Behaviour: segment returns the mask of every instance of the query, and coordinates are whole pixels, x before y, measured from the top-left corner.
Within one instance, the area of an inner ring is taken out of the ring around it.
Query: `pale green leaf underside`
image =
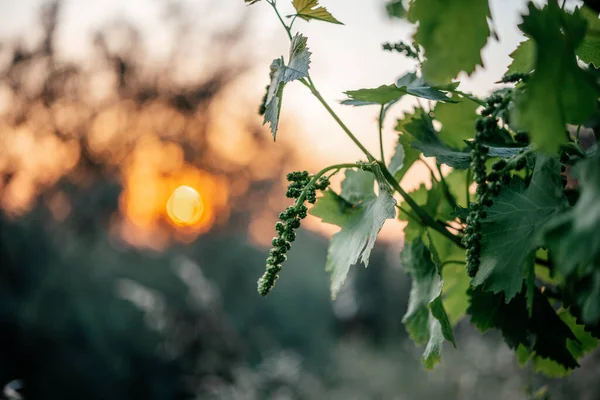
[[[311,54],[306,47],[307,39],[300,34],[296,34],[291,41],[289,59],[287,66],[282,57],[273,61],[270,68],[270,83],[265,102],[266,106],[263,125],[269,122],[274,141],[278,130],[279,119],[282,101],[283,90],[286,83],[307,77],[309,68]]]
[[[427,344],[423,356],[423,364],[430,370],[440,359],[443,342],[446,339],[454,343],[452,328],[443,306],[441,296],[443,283],[436,267],[431,258],[431,254],[420,237],[410,243],[406,243],[401,255],[403,268],[412,277],[412,283],[407,311],[403,318],[406,329],[413,340],[418,344]]]
[[[331,273],[331,296],[334,300],[344,283],[351,266],[361,262],[368,267],[369,257],[377,236],[386,219],[394,219],[396,202],[382,176],[377,179],[379,194],[375,194],[373,184],[373,174],[363,171],[346,170],[346,179],[343,183],[342,196],[336,199],[330,193],[320,197],[310,213],[322,218],[324,222],[329,222],[341,226],[341,230],[331,238],[325,270]],[[353,204],[347,201],[348,197],[357,201]],[[339,206],[344,202],[348,202],[349,206]],[[370,185],[366,175],[371,175]],[[382,174],[377,169],[375,174]]]

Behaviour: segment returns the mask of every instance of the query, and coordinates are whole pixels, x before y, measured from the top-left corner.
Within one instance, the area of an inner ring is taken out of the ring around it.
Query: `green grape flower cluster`
[[[508,161],[501,159],[492,164],[492,170],[488,175],[486,169],[486,162],[488,158],[489,149],[484,143],[494,142],[501,138],[523,144],[529,144],[529,136],[524,132],[518,132],[513,139],[506,129],[499,126],[499,116],[504,114],[510,101],[510,90],[504,96],[496,94],[487,99],[487,106],[482,112],[482,117],[476,121],[476,134],[475,139],[472,143],[471,160],[471,167],[477,187],[476,194],[476,201],[470,204],[469,211],[466,221],[467,225],[462,241],[466,248],[467,260],[467,274],[472,277],[476,275],[480,265],[481,239],[482,239],[481,226],[482,220],[487,216],[485,208],[493,206],[493,198],[501,192],[503,186],[510,183],[510,170],[522,170],[527,164],[527,152],[526,148],[521,149],[519,153]]]
[[[312,205],[317,201],[316,190],[325,190],[330,184],[328,177],[321,177],[317,179],[306,171],[299,172],[292,172],[287,175],[287,179],[289,183],[285,197],[297,199],[295,203],[279,214],[279,220],[275,226],[278,236],[274,237],[272,241],[272,247],[266,262],[266,269],[264,274],[258,281],[258,293],[265,297],[275,285],[279,273],[282,269],[282,265],[287,259],[286,253],[292,248],[291,244],[296,238],[296,231],[301,225],[301,220],[307,217],[308,207],[303,203],[306,201]]]
[[[475,139],[472,144],[471,157],[471,167],[474,179],[477,185],[476,198],[476,202],[470,204],[469,213],[466,220],[467,225],[465,231],[462,241],[466,248],[467,266],[468,276],[473,277],[477,273],[480,263],[481,237],[481,221],[487,216],[483,206],[490,206],[492,202],[488,188],[486,176],[486,168],[485,164],[488,157],[489,148],[482,143],[488,137],[490,132],[497,128],[497,119],[489,117],[479,118],[476,122],[476,134]]]

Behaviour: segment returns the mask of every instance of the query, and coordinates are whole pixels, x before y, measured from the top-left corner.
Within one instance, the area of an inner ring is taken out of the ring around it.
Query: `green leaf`
[[[395,215],[395,207],[396,203],[386,182],[378,169],[374,167],[374,171],[379,188],[379,193],[375,196],[372,179],[369,187],[363,174],[368,172],[346,170],[346,179],[342,185],[342,200],[346,201],[350,198],[358,202],[350,207],[333,207],[331,195],[321,197],[311,211],[314,216],[316,207],[318,216],[323,216],[325,221],[341,225],[341,230],[332,237],[327,255],[326,271],[331,272],[331,297],[334,299],[344,283],[351,266],[361,261],[366,267],[377,235],[386,219],[393,219]],[[329,204],[319,205],[322,200]],[[347,217],[348,213],[353,214]]]
[[[509,185],[504,186],[502,192],[494,199],[494,203],[487,211],[487,217],[482,221],[481,228],[482,235],[480,260],[481,264],[478,272],[473,281],[473,285],[483,285],[484,289],[496,292],[504,292],[507,300],[511,299],[522,289],[525,268],[533,262],[532,254],[541,243],[539,233],[549,219],[554,216],[565,203],[560,176],[560,165],[557,160],[539,155],[535,167],[529,188],[520,177],[513,177]]]
[[[260,0],[244,0],[246,4],[247,2],[249,6],[250,5],[251,5],[259,1],[262,1]]]
[[[542,9],[536,8],[533,3],[529,3],[529,13],[520,26],[521,30],[535,42],[535,70],[524,89],[515,92],[514,121],[519,128],[529,132],[533,143],[546,153],[555,153],[560,145],[567,142],[566,124],[583,124],[596,110],[598,92],[596,84],[589,74],[577,65],[575,50],[582,41],[585,33],[586,22],[577,9],[574,14],[569,14],[559,8],[556,1],[551,1]]]
[[[595,349],[598,345],[598,340],[585,330],[585,327],[577,322],[574,316],[568,310],[562,309],[558,313],[560,318],[569,328],[575,336],[576,339],[567,339],[567,348],[573,357],[577,360],[581,359],[584,355]],[[542,373],[551,377],[558,378],[566,376],[573,371],[573,368],[568,368],[561,364],[549,358],[544,358],[531,353],[525,347],[519,347],[522,354],[523,365],[529,359],[531,359],[533,368],[535,372]]]
[[[467,169],[470,165],[470,152],[466,149],[461,151],[453,148],[443,143],[433,125],[433,121],[430,115],[422,109],[418,108],[411,114],[407,114],[403,120],[399,120],[395,130],[411,135],[413,139],[411,143],[411,147],[418,149],[427,157],[436,157],[438,164],[446,164],[451,167],[459,169]]]
[[[282,100],[283,90],[286,83],[304,78],[308,76],[308,72],[311,54],[306,46],[307,39],[300,34],[296,34],[291,41],[289,60],[288,65],[285,65],[283,57],[274,60],[271,65],[270,70],[270,83],[265,103],[266,105],[263,124],[269,123],[272,131],[273,139],[276,139]]]
[[[551,251],[551,255],[559,271],[566,276],[570,275],[578,265],[586,266],[593,263],[594,259],[600,258],[600,235],[597,230],[600,224],[600,152],[593,157],[582,161],[573,168],[572,174],[578,179],[580,190],[580,196],[576,204],[566,212],[557,216],[549,223],[545,233],[545,240]]]
[[[414,163],[415,161],[419,159],[420,152],[410,146],[411,136],[404,134],[398,135],[398,140],[394,154],[388,168],[396,180],[400,182],[406,173]]]
[[[570,341],[577,341],[577,338],[570,328],[557,314],[546,298],[537,289],[534,291],[533,312],[530,317],[527,312],[526,297],[523,291],[508,302],[503,293],[497,294],[483,291],[479,288],[469,289],[470,303],[468,311],[473,325],[483,332],[493,328],[500,330],[507,345],[520,353],[520,361],[524,362],[526,358],[523,353],[525,349],[518,349],[522,346],[538,357],[552,360],[568,369],[578,368],[578,363],[569,348]]]
[[[384,105],[388,103],[399,99],[406,94],[406,91],[400,90],[394,85],[383,85],[376,88],[353,90],[344,92],[350,99],[343,100],[340,104],[357,106],[366,105],[371,105],[375,104]]]
[[[347,169],[345,175],[345,179],[341,185],[341,197],[352,204],[360,204],[367,201],[375,199],[376,195],[374,191],[375,177],[373,173],[361,170],[357,170]]]
[[[329,13],[325,7],[319,6],[319,0],[293,0],[292,3],[297,13],[295,15],[307,21],[314,20],[318,20],[331,23],[344,25]]]
[[[418,344],[427,344],[423,357],[423,362],[426,368],[430,369],[439,361],[444,338],[454,344],[454,339],[450,322],[445,312],[441,298],[443,283],[437,268],[431,258],[431,254],[421,239],[418,238],[410,244],[406,244],[401,256],[403,268],[412,277],[412,286],[409,299],[408,309],[403,319],[407,331],[413,340]]]
[[[468,300],[467,291],[470,285],[470,280],[465,268],[465,264],[454,263],[444,265],[442,272],[442,277],[444,282],[443,295],[443,302],[450,322],[454,327],[465,315],[468,308]],[[463,251],[462,260],[464,260],[464,253]],[[456,258],[460,261],[462,258]]]
[[[424,82],[422,78],[411,72],[404,75],[398,79],[395,85],[383,85],[376,88],[354,90],[343,92],[350,98],[342,101],[340,104],[358,106],[379,104],[382,105],[397,101],[406,94],[430,100],[454,103],[456,102],[443,93],[442,90],[448,91],[456,87],[459,83],[443,86],[431,86]]]
[[[600,20],[597,12],[595,12],[589,8],[584,6],[581,10],[581,14],[587,22],[588,29],[583,40],[576,50],[576,55],[584,62],[593,64],[595,68],[600,68],[600,35],[597,34],[600,32]]]
[[[520,43],[516,49],[509,55],[513,60],[508,69],[504,75],[512,74],[517,73],[530,73],[534,69],[535,57],[535,45],[533,41],[528,39]]]
[[[435,119],[439,121],[442,125],[440,135],[445,143],[456,148],[464,147],[464,141],[473,138],[475,133],[475,122],[479,117],[476,111],[479,106],[475,103],[471,101],[464,100],[455,104],[437,103],[433,111]]]
[[[409,21],[419,24],[413,39],[424,48],[427,59],[423,65],[423,73],[426,80],[435,83],[444,83],[453,79],[461,71],[465,71],[468,75],[474,72],[477,65],[482,65],[481,50],[486,43],[490,32],[487,21],[491,17],[487,0],[414,0],[411,5],[408,14]]]
[[[325,223],[333,224],[341,227],[351,221],[356,215],[362,211],[362,208],[347,201],[332,190],[328,189],[318,199],[316,203],[309,211],[310,214],[319,218]]]
[[[453,103],[457,102],[439,90],[447,90],[454,89],[458,86],[459,82],[452,83],[451,85],[439,86],[432,86],[426,83],[425,82],[422,77],[417,77],[416,73],[410,72],[399,78],[396,82],[396,87],[411,95],[429,100]]]
[[[387,2],[385,7],[387,13],[389,17],[394,18],[402,19],[405,18],[406,14],[406,10],[403,4],[403,0],[392,0]]]

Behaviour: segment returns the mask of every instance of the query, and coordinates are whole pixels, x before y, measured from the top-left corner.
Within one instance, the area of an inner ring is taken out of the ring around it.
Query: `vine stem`
[[[381,105],[379,116],[378,126],[379,140],[380,151],[381,159],[382,162],[385,162],[384,150],[383,145],[383,125],[384,109],[384,105]]]
[[[380,168],[384,177],[393,189],[398,192],[414,211],[422,224],[435,230],[445,236],[458,246],[464,248],[459,237],[457,237],[436,221],[411,198],[400,186],[391,174],[383,161],[377,161],[374,156],[370,153],[343,122],[320,94],[309,75],[306,79],[301,79],[300,82],[310,89],[311,93],[315,96],[331,116],[347,135],[366,156],[369,162],[377,164]],[[314,184],[318,178],[328,171],[337,168],[353,168],[359,166],[356,164],[338,164],[324,169],[315,175],[309,184]],[[291,29],[284,22],[275,4],[274,0],[267,0],[274,10],[279,20],[285,29],[290,40],[292,40]],[[304,191],[297,200],[296,205],[301,201],[303,202],[306,196]],[[469,99],[470,95],[463,94]],[[462,92],[456,92],[462,95]]]
[[[269,0],[267,0],[267,3],[271,5],[275,12],[279,20],[283,26],[286,31],[288,37],[290,41],[292,40],[291,27],[291,25],[289,26],[286,25],[278,10],[276,6],[275,1]]]
[[[458,94],[471,101],[481,106],[485,107],[486,105],[486,103],[482,100],[481,100],[470,94],[454,89],[456,90],[452,90],[452,92]]]

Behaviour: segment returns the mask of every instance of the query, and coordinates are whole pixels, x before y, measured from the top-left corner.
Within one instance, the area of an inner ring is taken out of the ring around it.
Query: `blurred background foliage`
[[[265,255],[264,238],[285,202],[281,183],[285,172],[299,164],[292,147],[282,144],[272,147],[269,134],[259,126],[254,104],[247,105],[237,94],[253,56],[244,44],[245,16],[219,31],[209,31],[180,3],[172,1],[164,4],[164,24],[154,28],[168,30],[178,42],[162,63],[147,60],[143,35],[125,20],[109,24],[90,38],[91,59],[69,62],[56,49],[56,32],[61,22],[61,2],[49,2],[40,11],[39,36],[5,40],[0,48],[0,195],[0,384],[5,398],[46,399],[434,399],[568,399],[594,399],[600,397],[600,354],[594,353],[583,359],[582,368],[559,382],[537,376],[528,368],[522,369],[496,334],[479,335],[464,321],[457,326],[457,349],[446,349],[440,366],[428,374],[420,365],[420,353],[407,338],[401,322],[407,303],[409,280],[399,266],[400,243],[383,243],[375,250],[369,269],[356,269],[335,302],[329,301],[328,278],[323,269],[327,238],[305,229],[290,253],[285,275],[269,298],[257,296],[255,283],[263,268]],[[191,227],[176,226],[163,211],[170,192],[182,183],[197,188],[206,206],[201,220]],[[207,4],[204,19],[210,19],[212,5]],[[193,42],[201,31],[203,45]]]

